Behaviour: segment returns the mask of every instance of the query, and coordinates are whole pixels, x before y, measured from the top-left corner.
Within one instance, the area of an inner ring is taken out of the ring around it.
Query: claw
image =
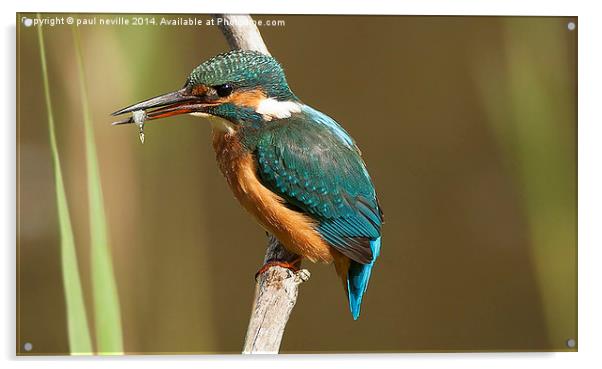
[[[302,258],[300,257],[290,262],[275,260],[271,260],[265,263],[258,271],[255,275],[255,281],[262,274],[264,273],[272,267],[277,266],[291,270],[295,275],[300,269],[299,264]]]

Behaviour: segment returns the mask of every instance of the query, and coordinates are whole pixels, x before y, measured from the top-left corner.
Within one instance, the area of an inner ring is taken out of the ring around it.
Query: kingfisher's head
[[[114,112],[113,116],[140,110],[146,111],[148,120],[156,119],[183,114],[188,114],[222,118],[234,125],[262,122],[289,117],[292,114],[300,111],[298,100],[289,87],[282,68],[278,62],[270,56],[254,51],[235,50],[211,58],[194,69],[181,89],[146,100]],[[134,119],[130,118],[113,124],[132,123]]]

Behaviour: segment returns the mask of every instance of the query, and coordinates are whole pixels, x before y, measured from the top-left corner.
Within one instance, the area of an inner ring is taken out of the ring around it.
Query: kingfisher
[[[146,120],[151,120],[185,114],[206,118],[212,126],[212,142],[218,165],[235,197],[266,231],[274,235],[287,250],[313,262],[332,263],[343,284],[353,319],[358,320],[362,301],[376,260],[380,253],[383,216],[373,183],[355,141],[334,119],[304,103],[291,91],[282,67],[273,57],[256,51],[235,50],[217,55],[199,65],[192,71],[181,89],[146,100],[114,112],[113,116],[144,111]],[[272,263],[297,271],[295,263],[267,262],[260,272]],[[139,123],[132,116],[113,124]]]

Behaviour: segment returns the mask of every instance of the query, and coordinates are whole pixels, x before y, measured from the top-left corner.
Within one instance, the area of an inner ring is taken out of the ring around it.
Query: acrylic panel
[[[324,234],[348,231],[319,229],[318,213],[292,188],[306,177],[293,178],[299,167],[315,168],[311,178],[332,184],[315,201],[339,201],[345,189],[355,199],[371,191],[356,165],[359,155],[346,139],[348,132],[359,148],[379,200],[368,199],[372,219],[357,238],[374,256],[374,231],[381,235],[381,252],[374,265],[358,319],[354,321],[348,300],[348,283],[342,282],[332,265],[301,260],[312,276],[301,285],[280,346],[280,353],[462,352],[503,351],[577,351],[577,17],[550,17],[251,15],[270,53],[281,64],[293,95],[289,95],[278,78],[268,79],[253,58],[230,59],[227,80],[207,71],[196,86],[193,68],[231,48],[217,24],[220,18],[201,14],[98,14],[18,13],[17,18],[17,355],[122,354],[206,354],[242,352],[255,294],[255,274],[263,266],[267,243],[265,230],[236,199],[218,167],[210,132],[245,132],[243,150],[263,188],[279,196],[286,211],[305,216],[295,227],[312,227],[327,247],[346,252],[345,246],[332,247]],[[110,113],[149,98],[182,88],[209,101],[221,121],[186,113],[144,122],[144,143],[135,124],[114,127],[111,123],[131,116],[130,112],[114,118]],[[318,167],[309,149],[300,156],[298,168],[290,164],[296,148],[313,147],[316,126],[330,138],[320,155],[337,151],[342,157]],[[285,129],[298,128],[294,139],[278,136],[260,148],[258,144],[277,123]],[[283,169],[272,178],[260,161],[271,152]],[[341,130],[317,111],[325,113],[345,129]],[[352,210],[365,215],[366,210],[355,202]],[[381,228],[376,209],[380,207],[384,214]],[[248,206],[258,208],[268,203],[264,199]],[[358,267],[367,265],[342,256]]]

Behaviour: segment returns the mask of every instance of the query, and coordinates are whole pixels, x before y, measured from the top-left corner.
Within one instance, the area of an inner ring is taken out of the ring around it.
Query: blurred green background
[[[300,296],[284,336],[282,352],[339,352],[568,350],[567,339],[577,339],[576,131],[577,127],[577,31],[566,26],[577,17],[255,16],[259,20],[285,20],[284,27],[259,27],[269,50],[284,66],[291,88],[303,101],[338,120],[358,142],[378,190],[385,215],[383,249],[366,296],[360,320],[353,322],[333,266],[306,264],[313,277],[301,287]],[[254,291],[253,275],[261,265],[266,243],[264,232],[235,201],[214,162],[209,123],[196,117],[181,116],[146,124],[146,144],[140,145],[136,127],[112,127],[110,113],[121,107],[181,87],[192,67],[229,47],[216,26],[95,26],[79,27],[87,93],[94,130],[115,277],[120,303],[124,350],[129,353],[239,353],[242,347]],[[69,354],[54,178],[36,29],[22,25],[20,17],[34,14],[17,14],[18,122],[18,292],[17,351],[22,354]],[[71,26],[44,27],[49,79],[58,144],[91,331],[95,331],[90,276],[90,237],[82,98]],[[76,19],[100,17],[92,14],[70,14]],[[25,342],[33,343],[32,352],[22,350]],[[179,15],[153,17],[177,19]]]

